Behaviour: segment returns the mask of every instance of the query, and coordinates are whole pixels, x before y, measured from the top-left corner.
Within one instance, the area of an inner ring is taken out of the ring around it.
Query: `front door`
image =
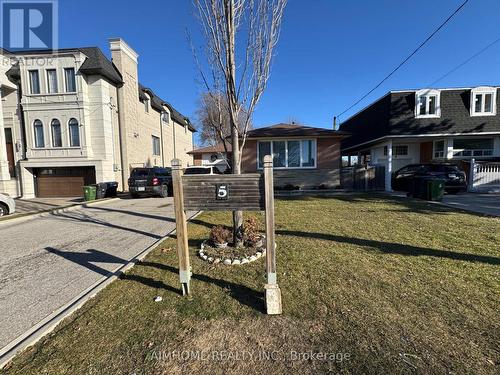
[[[423,164],[431,162],[433,158],[433,142],[424,142],[420,143],[420,163],[424,163]]]
[[[15,177],[15,168],[14,149],[12,133],[12,129],[10,128],[5,128],[6,148],[7,152],[7,156],[9,173],[12,178]]]

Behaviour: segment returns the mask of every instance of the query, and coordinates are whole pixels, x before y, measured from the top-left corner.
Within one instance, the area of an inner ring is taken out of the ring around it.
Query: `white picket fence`
[[[500,163],[477,163],[472,158],[471,163],[469,181],[469,190],[472,191],[488,190],[500,188]]]

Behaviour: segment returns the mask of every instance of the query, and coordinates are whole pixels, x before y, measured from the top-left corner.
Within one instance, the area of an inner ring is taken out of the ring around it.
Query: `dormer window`
[[[149,107],[150,103],[149,98],[148,98],[144,100],[144,104],[145,112],[148,113],[149,113]]]
[[[167,124],[168,124],[170,120],[170,116],[168,112],[167,111],[163,111],[161,115],[162,119],[162,121]]]
[[[415,117],[419,118],[440,117],[440,92],[437,90],[421,90],[416,92],[416,100]]]
[[[471,116],[481,116],[496,115],[496,89],[487,87],[481,87],[471,90]]]

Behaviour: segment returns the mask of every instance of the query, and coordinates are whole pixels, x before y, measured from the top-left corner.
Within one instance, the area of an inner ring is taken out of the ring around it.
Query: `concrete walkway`
[[[447,206],[457,208],[481,214],[496,216],[500,217],[500,194],[487,194],[467,193],[454,195],[444,195],[442,203]]]
[[[146,198],[142,199],[124,199],[116,200],[97,206],[75,209],[71,211],[47,214],[34,220],[29,220],[18,223],[6,223],[1,227],[0,256],[0,349],[21,335],[94,284],[105,278],[174,229],[175,225],[172,198]],[[194,213],[187,213],[189,217]]]

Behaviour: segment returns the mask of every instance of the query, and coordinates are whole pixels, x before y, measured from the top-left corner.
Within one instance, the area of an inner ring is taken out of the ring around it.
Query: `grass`
[[[179,296],[175,240],[169,239],[123,277],[109,286],[40,342],[17,357],[4,372],[8,374],[94,374],[266,373],[419,374],[493,374],[498,372],[500,332],[498,318],[500,303],[500,220],[456,211],[431,204],[381,196],[354,195],[335,198],[315,198],[280,200],[276,202],[277,260],[283,302],[283,316],[266,316],[263,312],[264,259],[238,267],[213,266],[197,258],[195,252],[213,224],[229,224],[230,216],[226,213],[204,213],[189,225],[193,270],[192,297]],[[310,358],[311,353],[323,353],[328,358]],[[200,355],[198,359],[188,357],[184,349]],[[153,297],[163,296],[163,302],[155,303]]]

